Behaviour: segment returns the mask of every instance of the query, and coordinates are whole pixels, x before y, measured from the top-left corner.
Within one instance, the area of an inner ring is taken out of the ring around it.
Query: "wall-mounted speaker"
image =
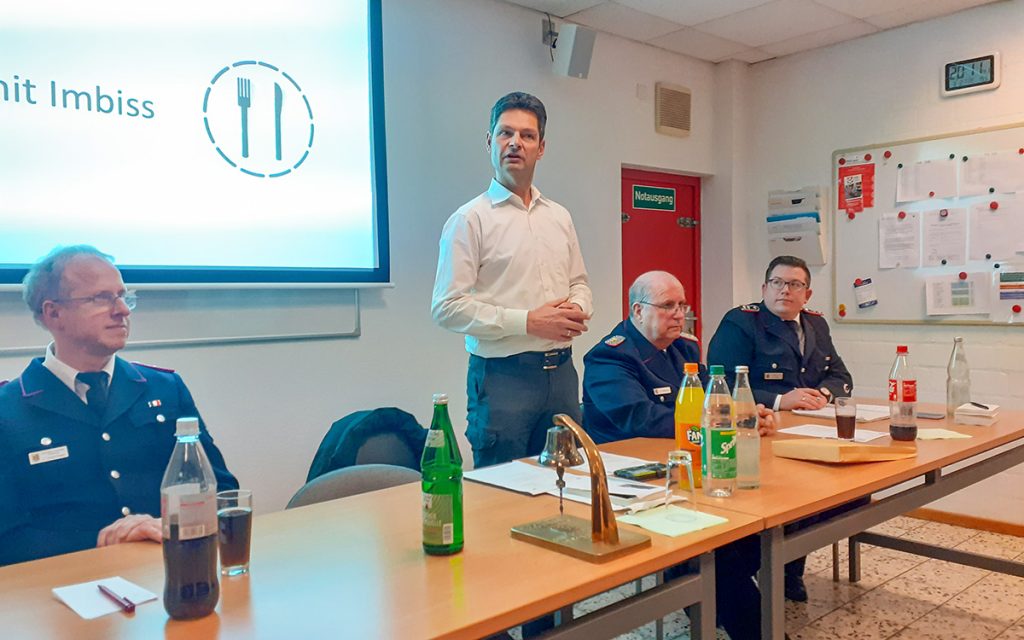
[[[585,79],[588,75],[596,36],[596,32],[574,24],[563,24],[559,32],[554,51],[553,71],[559,75]]]

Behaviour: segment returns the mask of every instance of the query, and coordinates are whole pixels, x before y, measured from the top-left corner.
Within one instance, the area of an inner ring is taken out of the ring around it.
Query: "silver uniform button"
[[[805,373],[806,372],[806,368],[802,367],[801,369],[801,373]]]
[[[105,441],[110,441],[112,436],[108,435],[110,434],[105,432],[101,434],[101,438]]]
[[[774,369],[777,369],[778,366],[776,362],[775,364],[774,361],[771,366],[773,370]]]
[[[165,422],[166,420],[165,416],[163,414],[159,414],[156,416],[156,420],[161,423]]]
[[[110,473],[111,477],[115,479],[119,479],[120,477],[120,473],[116,470],[112,470]]]
[[[122,507],[121,512],[124,516],[126,516],[130,515],[131,511],[130,511],[129,507],[126,506]]]
[[[43,446],[47,446],[51,444],[52,444],[52,439],[48,437],[45,437],[41,438],[40,443]]]

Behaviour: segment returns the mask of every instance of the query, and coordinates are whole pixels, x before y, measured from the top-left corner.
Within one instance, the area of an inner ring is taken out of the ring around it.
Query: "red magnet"
[[[839,312],[838,311],[840,317],[845,317],[846,313],[845,309],[840,309]]]
[[[1024,148],[1020,148],[1018,151],[1018,153],[1024,155]]]
[[[856,214],[852,212],[848,212],[848,219],[850,220],[854,220]]]
[[[844,166],[846,162],[845,158],[841,158],[838,160],[838,164],[842,166],[843,164]]]
[[[867,161],[871,161],[872,158],[872,154],[868,153],[869,154],[865,154],[865,160]]]
[[[940,213],[940,217],[944,218],[948,217],[949,214],[948,209],[941,209],[939,215]]]
[[[858,278],[854,281],[854,285],[857,286],[861,286],[862,284],[862,279]]]
[[[891,151],[887,150],[886,150],[883,155],[885,159],[887,159],[891,158],[892,154]]]
[[[929,191],[929,197],[933,197],[935,196],[935,192],[933,191]]]
[[[992,201],[989,206],[991,210],[997,210],[999,207],[999,203],[996,201]]]
[[[898,214],[898,218],[901,220],[906,218],[906,214],[907,215],[905,211],[900,211]]]
[[[1014,313],[1020,313],[1021,311],[1021,307],[1019,304],[1013,306],[1012,309]]]
[[[958,277],[959,277],[960,280],[966,280],[967,278],[967,273],[965,272],[960,272]]]

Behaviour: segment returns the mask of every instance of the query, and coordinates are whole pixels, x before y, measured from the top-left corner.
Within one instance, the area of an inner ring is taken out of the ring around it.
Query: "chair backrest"
[[[356,451],[354,465],[377,464],[384,464],[405,467],[411,469],[419,469],[422,450],[418,453],[411,448],[406,440],[391,432],[384,432],[367,437]]]
[[[374,410],[357,412],[347,415],[333,424],[319,446],[307,476],[307,482],[331,471],[354,465],[376,463],[402,466],[418,471],[426,433],[411,414],[396,408],[380,408]]]
[[[421,477],[420,473],[405,467],[381,464],[367,464],[342,468],[322,475],[307,483],[297,491],[285,508],[288,509],[418,481]]]

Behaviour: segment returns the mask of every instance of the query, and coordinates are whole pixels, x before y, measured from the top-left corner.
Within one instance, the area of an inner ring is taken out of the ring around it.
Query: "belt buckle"
[[[558,359],[560,355],[558,351],[552,351],[543,353],[544,359],[542,370],[550,370],[557,369],[560,364]]]

